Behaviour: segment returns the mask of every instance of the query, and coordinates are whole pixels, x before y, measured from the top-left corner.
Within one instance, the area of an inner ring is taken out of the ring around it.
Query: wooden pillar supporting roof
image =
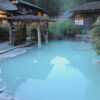
[[[18,21],[16,22],[20,21],[25,22],[31,22],[29,21],[38,23],[37,27],[37,31],[38,43],[38,47],[41,48],[41,37],[42,33],[41,32],[41,28],[40,23],[42,22],[47,26],[43,29],[45,30],[44,35],[45,43],[48,44],[48,22],[56,22],[53,20],[48,18],[42,17],[31,15],[24,15],[20,16],[14,16],[8,17],[5,19],[12,21],[8,23],[11,23],[13,21]],[[10,35],[10,40],[9,38],[10,42],[10,45],[14,44],[13,43],[13,39],[12,35],[13,35],[11,27],[10,28],[10,33],[9,31]]]
[[[46,34],[45,43],[48,44],[48,22],[46,22]]]
[[[37,30],[38,36],[38,47],[41,48],[41,36],[40,27],[40,23],[38,22]]]
[[[11,23],[9,21],[9,45],[12,46],[13,46],[13,36]]]
[[[48,22],[46,21],[42,24],[45,24],[43,26],[43,30],[44,30],[42,34],[45,40],[45,44],[48,44]]]

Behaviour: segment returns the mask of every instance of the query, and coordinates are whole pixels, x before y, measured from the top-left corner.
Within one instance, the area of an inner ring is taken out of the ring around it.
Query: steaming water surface
[[[91,48],[91,44],[87,43],[76,42],[68,41],[54,41],[46,45],[42,46],[42,48],[38,50],[37,46],[34,46],[30,51],[23,55],[17,56],[17,57],[4,60],[0,61],[0,88],[5,87],[6,92],[9,94],[18,98],[18,100],[100,100],[100,66],[98,62],[99,58]]]

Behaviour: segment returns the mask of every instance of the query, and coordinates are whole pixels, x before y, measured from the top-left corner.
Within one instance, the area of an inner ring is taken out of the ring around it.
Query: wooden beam
[[[46,32],[46,38],[45,43],[48,44],[48,22],[46,22],[46,29],[47,27]]]
[[[41,28],[42,28],[42,29],[41,33],[42,31],[41,35],[42,34],[44,38],[45,44],[48,44],[48,22],[44,22]]]
[[[40,24],[39,22],[37,27],[38,39],[38,47],[41,48],[41,35],[40,28]]]
[[[48,44],[48,22],[43,23],[45,24],[44,29],[45,30],[43,34],[45,40],[45,44]]]
[[[11,23],[9,21],[9,45],[12,46],[13,46],[13,36],[12,32]]]

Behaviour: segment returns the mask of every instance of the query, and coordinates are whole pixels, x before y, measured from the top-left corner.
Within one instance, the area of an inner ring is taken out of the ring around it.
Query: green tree
[[[92,34],[94,41],[93,46],[99,56],[100,54],[100,17],[98,17],[98,18],[95,24],[94,23],[94,28],[92,30]]]
[[[70,10],[74,9],[74,7],[78,6],[80,4],[91,1],[100,1],[98,0],[24,0],[32,3],[33,3],[41,7],[42,7],[47,10],[50,16],[55,16],[59,15],[60,12],[70,11]]]
[[[51,16],[57,16],[59,13],[61,8],[62,2],[61,0],[24,0],[30,2],[39,6],[43,8],[49,12],[47,13]]]
[[[55,16],[59,14],[61,8],[62,2],[59,0],[36,0],[36,4],[42,7],[47,10],[50,16]]]

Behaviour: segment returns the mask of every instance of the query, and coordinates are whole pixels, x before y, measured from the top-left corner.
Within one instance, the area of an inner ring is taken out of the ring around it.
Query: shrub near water
[[[80,27],[74,24],[74,22],[70,20],[66,20],[68,21],[65,21],[65,26],[64,33],[69,37],[73,37],[77,34],[82,33],[82,31]]]
[[[63,20],[65,21],[60,21],[50,25],[49,28],[49,34],[52,34],[54,36],[59,36],[57,37],[61,36],[66,37],[64,36],[69,37],[76,37],[74,36],[78,33],[82,33],[82,31],[80,27],[74,24],[75,23],[71,20]]]
[[[60,32],[61,30],[60,25],[61,27],[61,22],[57,22],[55,23],[54,23],[50,25],[49,26],[49,34],[56,36],[62,33]]]
[[[94,25],[94,27],[91,32],[92,32],[92,34],[94,41],[93,46],[99,56],[100,54],[100,17],[99,17]]]
[[[8,40],[9,36],[9,29],[8,25],[4,24],[0,24],[0,42]]]

